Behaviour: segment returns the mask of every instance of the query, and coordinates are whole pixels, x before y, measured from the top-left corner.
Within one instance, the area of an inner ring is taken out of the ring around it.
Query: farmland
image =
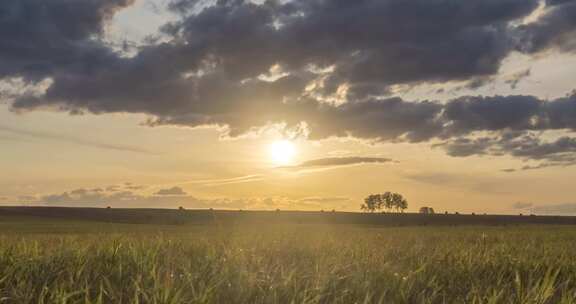
[[[255,215],[245,211],[252,220],[235,220],[224,212],[209,221],[196,214],[195,220],[162,223],[157,219],[167,215],[149,216],[148,221],[110,221],[116,217],[84,219],[24,214],[5,210],[0,214],[0,298],[2,303],[576,303],[576,228],[569,225],[526,224],[516,225],[448,225],[387,225],[316,222],[309,220],[278,220],[274,212]],[[290,218],[303,218],[292,213]]]

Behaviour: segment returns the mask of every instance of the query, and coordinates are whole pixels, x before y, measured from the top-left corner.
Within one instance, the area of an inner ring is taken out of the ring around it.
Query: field
[[[4,215],[0,217],[0,303],[576,303],[576,227],[565,225],[470,226],[392,226],[280,222],[218,221],[195,224],[134,224],[24,216]]]

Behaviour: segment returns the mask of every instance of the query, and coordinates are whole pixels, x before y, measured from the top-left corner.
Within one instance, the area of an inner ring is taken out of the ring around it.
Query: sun
[[[269,149],[270,157],[272,162],[276,164],[283,165],[290,164],[293,160],[296,154],[296,147],[294,143],[288,140],[279,140],[270,144]]]

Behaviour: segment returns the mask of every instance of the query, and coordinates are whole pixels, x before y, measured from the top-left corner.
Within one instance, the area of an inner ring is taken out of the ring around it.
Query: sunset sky
[[[400,192],[408,199],[410,212],[427,205],[441,212],[576,214],[576,10],[576,0],[288,0],[268,1],[216,0],[1,0],[0,5],[0,205],[20,205],[246,209],[325,210],[356,211],[367,194],[388,191]]]

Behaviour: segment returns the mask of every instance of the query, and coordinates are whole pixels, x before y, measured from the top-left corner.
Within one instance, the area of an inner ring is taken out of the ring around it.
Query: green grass
[[[0,303],[576,303],[576,229],[568,226],[460,227],[379,227],[332,225],[208,225],[163,226],[98,223],[21,218],[0,218]]]

